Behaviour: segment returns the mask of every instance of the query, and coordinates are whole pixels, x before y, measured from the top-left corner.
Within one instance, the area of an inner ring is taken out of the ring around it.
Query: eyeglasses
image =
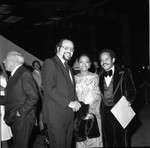
[[[74,48],[73,48],[66,46],[60,46],[62,47],[66,50],[69,50],[69,48],[71,52],[74,52]]]

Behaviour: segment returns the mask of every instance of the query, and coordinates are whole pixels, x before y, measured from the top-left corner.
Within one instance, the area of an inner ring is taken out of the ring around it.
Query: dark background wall
[[[137,79],[141,76],[141,70],[143,66],[148,66],[149,56],[149,4],[149,0],[108,0],[108,2],[103,3],[99,4],[96,0],[91,2],[89,6],[79,11],[60,20],[49,24],[31,26],[22,22],[7,27],[1,30],[1,34],[22,48],[26,50],[35,56],[44,61],[45,59],[54,55],[54,48],[58,41],[62,38],[68,38],[74,41],[75,47],[75,52],[73,58],[70,63],[73,64],[74,61],[80,54],[85,52],[91,55],[92,60],[98,60],[98,53],[101,49],[105,48],[109,48],[114,50],[117,54],[117,58],[116,63],[119,65],[123,64],[128,67],[130,67],[134,75],[134,78]],[[142,70],[142,75],[146,73],[147,76],[147,70],[145,71]]]

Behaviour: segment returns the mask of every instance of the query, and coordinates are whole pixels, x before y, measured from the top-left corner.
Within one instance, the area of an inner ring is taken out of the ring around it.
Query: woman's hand
[[[89,113],[88,113],[84,119],[84,120],[93,119],[94,118],[93,114]]]

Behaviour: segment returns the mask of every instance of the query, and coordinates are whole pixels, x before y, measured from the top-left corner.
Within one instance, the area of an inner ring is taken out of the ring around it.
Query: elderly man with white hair
[[[15,51],[12,51],[7,54],[6,58],[3,62],[7,71],[11,72],[11,75],[8,81],[6,89],[6,95],[5,112],[4,121],[11,127],[13,135],[13,147],[16,148],[29,148],[29,141],[31,134],[35,121],[35,117],[36,105],[39,98],[38,89],[35,81],[31,72],[24,65],[24,57],[19,52]]]

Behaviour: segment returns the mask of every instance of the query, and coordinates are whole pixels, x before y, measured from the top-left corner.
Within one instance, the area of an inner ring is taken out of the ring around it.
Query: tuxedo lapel
[[[122,75],[124,74],[124,71],[121,71],[121,69],[119,67],[115,66],[114,78],[113,83],[113,92],[115,92],[117,88],[118,82],[119,84],[121,77],[122,79]]]

